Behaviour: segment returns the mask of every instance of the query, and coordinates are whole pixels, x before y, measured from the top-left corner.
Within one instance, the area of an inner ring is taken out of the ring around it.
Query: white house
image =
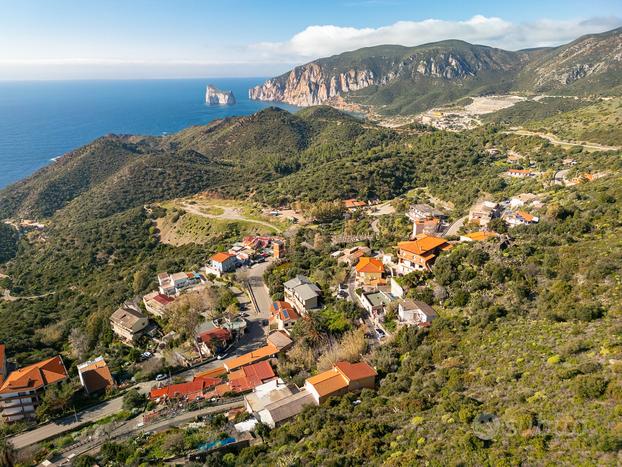
[[[399,321],[405,324],[411,324],[416,325],[422,323],[428,323],[437,317],[437,315],[434,309],[426,303],[419,301],[407,299],[408,300],[401,301],[398,305],[398,313]]]

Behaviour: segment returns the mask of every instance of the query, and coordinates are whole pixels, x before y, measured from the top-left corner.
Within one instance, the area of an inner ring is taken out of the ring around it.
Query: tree
[[[498,233],[503,234],[508,232],[508,227],[506,223],[503,219],[499,218],[496,218],[491,220],[489,224],[489,228],[493,231]]]
[[[15,449],[11,443],[7,438],[0,438],[0,466],[12,467],[15,465],[16,453]]]
[[[270,431],[270,427],[264,423],[262,422],[258,422],[255,426],[255,433],[261,438],[263,442],[265,442],[265,438],[269,435]]]
[[[136,408],[142,408],[146,402],[146,396],[135,389],[130,389],[123,397],[123,409],[130,411]]]
[[[97,461],[95,457],[88,455],[84,455],[77,457],[72,463],[72,467],[91,467],[95,465],[97,465]]]
[[[144,269],[140,269],[134,273],[133,278],[133,289],[134,293],[139,293],[144,291],[149,285],[151,281],[149,272]]]
[[[71,331],[68,339],[71,346],[74,357],[81,361],[85,357],[89,350],[89,337],[85,330],[82,326],[74,326]]]
[[[339,201],[321,201],[313,204],[309,209],[310,217],[318,223],[328,223],[340,219],[343,215],[343,204]]]
[[[64,382],[64,383],[48,386],[42,397],[40,405],[36,408],[36,413],[39,418],[57,417],[65,413],[76,391],[76,384],[72,382]]]

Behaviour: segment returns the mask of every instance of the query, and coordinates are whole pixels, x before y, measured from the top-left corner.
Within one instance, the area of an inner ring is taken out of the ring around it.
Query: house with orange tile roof
[[[366,363],[362,362],[353,364],[346,361],[342,361],[335,364],[331,369],[306,379],[304,389],[310,393],[317,404],[320,404],[330,397],[345,394],[346,392],[358,390],[365,388],[373,389],[375,386],[376,371]]]
[[[210,257],[209,263],[206,267],[206,273],[213,273],[219,276],[225,273],[234,271],[236,268],[238,263],[238,259],[235,255],[228,252],[220,252],[215,254]]]
[[[8,373],[7,363],[6,356],[6,349],[5,344],[0,343],[0,383],[1,385],[4,381]]]
[[[444,251],[447,251],[453,247],[443,238],[426,235],[420,235],[415,240],[402,242],[398,242],[398,264],[397,269],[398,273],[404,275],[416,271],[429,271],[440,253]]]
[[[270,329],[283,330],[289,329],[293,327],[300,317],[300,316],[293,306],[287,302],[283,301],[277,301],[272,304],[271,310],[271,316],[269,320]]]
[[[385,271],[383,262],[377,258],[369,257],[361,257],[355,267],[356,275],[356,279],[359,284],[370,286],[384,285],[386,282],[383,277]]]
[[[360,208],[367,206],[367,202],[361,201],[354,199],[348,199],[343,201],[344,208],[350,211],[354,211]]]
[[[197,373],[194,378],[215,378],[220,377],[226,374],[227,372],[223,365],[215,368],[201,372]]]
[[[82,363],[77,366],[78,373],[80,381],[87,394],[91,394],[107,390],[107,389],[115,386],[115,382],[107,365],[103,357],[100,356],[92,360]]]
[[[203,356],[209,356],[223,351],[232,340],[233,334],[229,328],[220,328],[216,327],[203,332],[197,336],[196,340],[198,349]]]
[[[201,378],[195,377],[193,381],[169,385],[159,388],[153,388],[148,395],[151,400],[163,400],[180,399],[190,401],[203,397],[208,389],[213,388],[222,381],[218,378]]]
[[[265,346],[240,356],[226,360],[223,363],[224,368],[229,372],[250,364],[258,362],[274,356],[279,353],[279,349],[271,343],[270,343]]]
[[[1,414],[5,422],[10,423],[27,418],[34,417],[36,408],[39,403],[39,395],[47,386],[61,382],[69,377],[61,357],[57,356],[52,358],[33,364],[10,373],[0,387],[0,406]]]
[[[525,225],[534,224],[539,222],[539,217],[535,216],[525,211],[519,210],[515,212],[509,211],[504,214],[503,218],[508,225],[508,226],[513,227],[521,225]]]
[[[499,236],[499,234],[493,231],[476,231],[471,233],[460,236],[460,241],[465,242],[482,242]]]
[[[249,365],[245,366],[237,370],[231,371],[227,382],[216,386],[215,391],[216,395],[221,397],[228,393],[233,393],[238,394],[250,391],[255,388],[263,384],[276,378],[276,376],[269,362],[265,360]]]

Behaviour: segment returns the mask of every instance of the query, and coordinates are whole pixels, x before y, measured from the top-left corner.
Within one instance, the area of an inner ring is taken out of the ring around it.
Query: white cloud
[[[375,28],[359,28],[328,25],[311,25],[284,42],[262,42],[251,45],[249,49],[266,59],[294,61],[314,59],[364,47],[386,44],[395,44],[411,46],[448,39],[456,39],[513,50],[527,48],[557,45],[571,41],[584,34],[602,32],[622,25],[622,18],[592,18],[588,20],[560,21],[545,19],[528,23],[513,23],[500,18],[477,15],[465,21],[450,21],[434,19],[428,19],[421,21],[400,21],[391,25]]]

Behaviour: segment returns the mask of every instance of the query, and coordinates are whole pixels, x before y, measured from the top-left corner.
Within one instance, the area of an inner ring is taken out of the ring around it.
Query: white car
[[[155,379],[155,381],[163,381],[167,379],[167,375],[163,374],[158,374]]]

